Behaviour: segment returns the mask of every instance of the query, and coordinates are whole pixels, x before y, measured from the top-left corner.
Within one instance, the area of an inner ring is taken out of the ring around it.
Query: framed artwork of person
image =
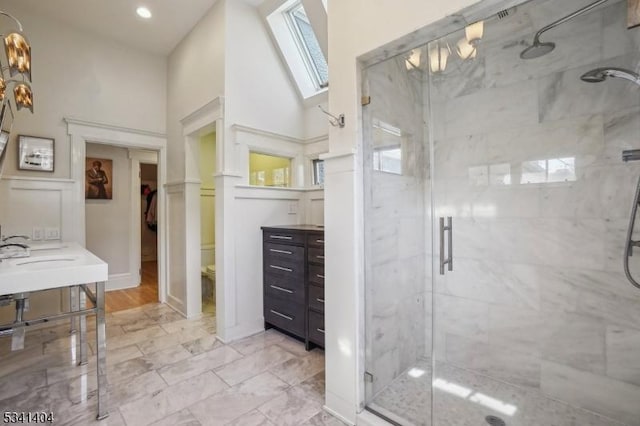
[[[113,174],[113,160],[109,159],[103,159],[86,157],[85,189],[85,199],[96,199],[111,200],[113,196],[112,184]]]

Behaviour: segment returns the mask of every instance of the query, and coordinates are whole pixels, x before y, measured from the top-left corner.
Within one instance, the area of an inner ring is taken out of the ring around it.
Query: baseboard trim
[[[185,311],[184,303],[180,300],[172,295],[168,294],[166,304],[174,310],[176,311],[186,318],[187,317]]]
[[[123,273],[121,274],[113,274],[108,276],[108,280],[105,286],[105,291],[112,291],[133,288],[137,287],[140,283],[135,282],[132,273]]]

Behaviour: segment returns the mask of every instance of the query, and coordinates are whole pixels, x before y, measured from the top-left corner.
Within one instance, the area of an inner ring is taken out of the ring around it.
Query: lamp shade
[[[17,32],[13,32],[4,37],[5,50],[7,58],[7,63],[10,75],[22,74],[31,82],[31,52],[30,45],[25,36]]]
[[[33,96],[31,88],[27,83],[19,83],[14,88],[14,96],[16,104],[18,111],[23,108],[28,108],[33,114]]]
[[[456,47],[456,51],[459,57],[464,60],[469,59],[475,58],[477,53],[477,49],[469,43],[467,39],[463,37],[457,42]]]
[[[484,21],[479,21],[469,25],[465,29],[465,34],[467,41],[471,44],[477,43],[483,37],[484,25]]]
[[[450,55],[450,49],[446,46],[441,46],[440,43],[436,43],[429,48],[429,63],[431,72],[435,74],[441,73],[445,70],[447,66],[447,62]]]
[[[409,57],[406,60],[406,67],[408,70],[417,69],[420,67],[421,61],[421,49],[414,49],[409,53]]]

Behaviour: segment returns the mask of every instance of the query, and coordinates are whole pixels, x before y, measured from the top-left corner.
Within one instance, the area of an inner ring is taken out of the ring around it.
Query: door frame
[[[77,242],[84,247],[86,242],[85,181],[85,169],[86,143],[92,143],[131,149],[157,151],[158,177],[158,270],[159,302],[165,302],[167,290],[166,285],[166,219],[166,214],[164,187],[166,180],[167,139],[165,134],[87,121],[65,117],[70,143],[71,164],[70,169],[70,177],[73,181],[72,198],[72,221],[75,225],[70,232],[69,240]],[[129,269],[133,276],[139,276],[139,267],[135,261],[132,264],[133,253],[131,249],[133,237],[130,237],[130,261]],[[137,213],[136,220],[140,221]],[[137,263],[141,259],[138,255]]]

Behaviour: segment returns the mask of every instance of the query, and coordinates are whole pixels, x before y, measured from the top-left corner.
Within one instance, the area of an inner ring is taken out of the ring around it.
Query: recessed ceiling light
[[[150,11],[147,7],[142,6],[137,8],[136,13],[141,17],[147,19],[151,18],[152,15]]]

